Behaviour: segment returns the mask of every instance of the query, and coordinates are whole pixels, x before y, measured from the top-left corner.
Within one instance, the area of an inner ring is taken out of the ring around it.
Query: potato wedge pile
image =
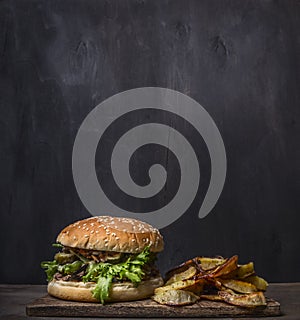
[[[251,307],[266,306],[266,300],[263,293],[267,288],[268,284],[263,278],[256,276],[253,262],[241,265],[238,264],[238,256],[236,255],[227,259],[220,257],[216,258],[200,257],[196,257],[183,263],[167,272],[164,286],[156,288],[154,293],[153,300],[161,304],[177,306],[193,304],[200,299],[205,299],[215,301],[221,301],[242,307]]]

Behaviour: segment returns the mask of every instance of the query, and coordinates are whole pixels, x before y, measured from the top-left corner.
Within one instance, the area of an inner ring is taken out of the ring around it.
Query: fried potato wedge
[[[222,297],[218,294],[203,294],[205,295],[200,295],[200,299],[203,299],[213,301],[224,301],[223,297]]]
[[[157,294],[164,292],[164,291],[175,290],[185,289],[190,287],[196,284],[196,280],[180,280],[182,281],[178,281],[171,284],[159,287],[154,290],[154,293]]]
[[[207,281],[204,279],[198,279],[200,280],[195,280],[195,283],[193,284],[191,284],[184,288],[183,290],[191,291],[192,292],[198,294],[202,292],[205,285],[206,285]]]
[[[212,276],[216,278],[223,277],[229,274],[238,268],[237,261],[238,263],[238,256],[236,255],[228,259],[222,264],[216,267],[210,274],[210,276]]]
[[[182,263],[181,265],[174,267],[168,271],[167,272],[165,276],[165,279],[168,280],[174,275],[177,274],[184,272],[187,270],[188,270],[189,267],[193,265],[193,263],[189,263],[189,264]],[[193,260],[188,260],[191,261]]]
[[[253,262],[249,262],[248,264],[240,265],[238,267],[236,273],[236,278],[239,279],[243,279],[249,276],[254,274],[254,266]]]
[[[253,261],[243,265],[238,265],[237,269],[226,275],[224,278],[235,279],[243,279],[250,276],[255,274]]]
[[[218,290],[222,290],[224,287],[220,281],[219,280],[219,279],[212,277],[206,277],[205,280],[208,286],[218,289]]]
[[[248,294],[234,294],[224,291],[219,291],[219,295],[224,299],[222,300],[230,304],[239,306],[244,307],[251,307],[266,306],[266,300],[263,293],[261,292],[256,292]]]
[[[200,297],[191,292],[183,290],[173,290],[175,289],[171,290],[164,291],[154,295],[152,298],[155,301],[161,304],[172,306],[180,306],[189,305],[194,303],[200,299]]]
[[[191,278],[195,275],[196,275],[197,271],[197,270],[194,266],[190,266],[188,269],[182,272],[173,274],[173,276],[167,281],[165,285],[169,285],[176,282],[184,280],[187,280]]]
[[[257,290],[256,286],[250,283],[239,280],[229,279],[220,279],[220,283],[221,282],[223,286],[232,290],[239,293],[252,293],[257,291]]]
[[[207,271],[215,268],[220,265],[221,265],[226,262],[226,259],[220,258],[213,258],[203,257],[199,257],[198,260],[200,263],[203,270]]]
[[[170,270],[167,274],[167,281],[164,286],[155,289],[155,294],[153,299],[159,303],[170,305],[181,305],[192,304],[200,298],[215,301],[222,301],[234,305],[245,307],[251,307],[266,306],[266,301],[263,293],[269,284],[263,279],[255,275],[254,266],[253,262],[241,265],[238,264],[238,256],[236,255],[228,259],[220,257],[212,258],[199,256],[189,260]]]
[[[253,284],[258,290],[265,291],[267,291],[266,290],[268,286],[268,282],[262,278],[258,276],[254,275],[253,275],[244,279],[244,281]]]

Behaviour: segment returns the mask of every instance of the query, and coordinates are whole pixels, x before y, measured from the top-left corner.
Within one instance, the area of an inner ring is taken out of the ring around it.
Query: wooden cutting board
[[[267,299],[267,306],[262,308],[243,308],[234,306],[221,302],[208,301],[202,300],[195,304],[189,306],[179,307],[173,307],[161,305],[149,299],[131,302],[113,303],[108,303],[104,305],[93,303],[85,303],[66,301],[54,298],[48,295],[34,301],[25,307],[28,316],[51,316],[55,317],[59,316],[78,317],[160,317],[164,318],[199,317],[243,317],[280,316],[280,303],[271,299]]]

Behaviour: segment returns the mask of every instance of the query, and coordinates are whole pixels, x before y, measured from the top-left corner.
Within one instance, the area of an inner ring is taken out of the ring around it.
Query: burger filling
[[[94,297],[102,303],[109,299],[109,294],[111,286],[113,282],[119,282],[130,281],[136,285],[143,281],[159,275],[159,271],[154,264],[156,257],[155,253],[150,252],[149,247],[145,247],[143,251],[137,254],[124,253],[107,251],[99,251],[65,247],[60,244],[56,243],[54,247],[60,247],[61,251],[55,254],[53,261],[45,261],[41,263],[41,267],[46,271],[48,282],[53,279],[67,281],[72,281],[95,282],[96,286],[92,292]]]

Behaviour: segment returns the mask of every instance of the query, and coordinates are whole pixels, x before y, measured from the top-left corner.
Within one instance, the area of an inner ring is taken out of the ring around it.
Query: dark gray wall
[[[183,260],[196,255],[225,255],[239,254],[241,262],[255,261],[257,271],[270,281],[299,281],[300,252],[299,225],[300,200],[299,171],[299,109],[300,1],[294,1],[83,1],[48,1],[1,1],[0,6],[0,177],[1,250],[0,283],[45,283],[45,276],[39,266],[40,260],[51,259],[54,251],[50,246],[59,231],[72,221],[90,216],[79,199],[73,181],[71,165],[73,143],[78,129],[85,117],[98,103],[119,92],[136,87],[157,86],[175,89],[190,96],[204,106],[216,123],[224,140],[228,162],[226,182],[221,197],[212,212],[202,221],[196,217],[204,195],[201,189],[190,208],[179,220],[162,230],[166,244],[165,253],[158,259],[162,272]],[[190,131],[190,140],[202,162],[201,172],[209,172],[210,168],[206,149]],[[186,125],[174,119],[173,127]],[[96,165],[101,168],[99,156]],[[209,182],[207,174],[203,181]]]

